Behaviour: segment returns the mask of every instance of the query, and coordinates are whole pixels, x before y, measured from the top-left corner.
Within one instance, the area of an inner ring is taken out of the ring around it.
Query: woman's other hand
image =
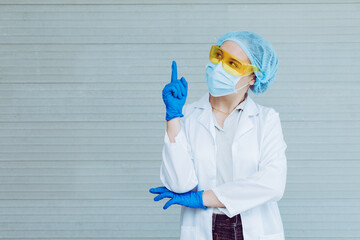
[[[149,193],[160,194],[154,198],[154,201],[158,201],[166,197],[168,198],[172,198],[164,205],[163,209],[167,210],[166,209],[173,204],[176,204],[185,206],[193,208],[200,208],[207,209],[207,207],[203,205],[203,200],[202,198],[204,190],[200,191],[191,191],[184,193],[175,193],[169,190],[165,187],[161,187],[153,188],[149,189]]]

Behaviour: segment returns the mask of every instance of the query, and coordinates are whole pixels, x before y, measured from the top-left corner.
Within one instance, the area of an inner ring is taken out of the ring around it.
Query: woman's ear
[[[256,81],[256,75],[253,73],[252,72],[250,85],[253,85]]]

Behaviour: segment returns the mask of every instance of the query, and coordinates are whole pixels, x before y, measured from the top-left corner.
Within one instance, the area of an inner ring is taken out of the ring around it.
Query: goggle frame
[[[242,76],[247,75],[260,70],[257,66],[252,65],[237,58],[217,45],[212,45],[209,55],[209,60],[214,64],[218,64],[222,60],[222,64],[225,71],[235,76]],[[218,53],[220,52],[222,53],[221,58],[219,58]],[[237,65],[239,66],[234,66],[233,64]]]

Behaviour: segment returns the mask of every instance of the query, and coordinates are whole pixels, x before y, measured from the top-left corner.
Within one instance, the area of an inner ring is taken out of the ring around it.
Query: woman
[[[158,201],[166,197],[172,198],[165,204],[164,210],[173,204],[181,204],[181,240],[207,240],[211,239],[278,240],[285,240],[282,221],[277,203],[283,196],[286,184],[287,162],[285,153],[287,145],[284,141],[279,113],[272,108],[255,103],[248,94],[249,87],[256,95],[265,92],[272,84],[278,71],[278,58],[271,44],[259,35],[248,31],[237,31],[224,34],[211,49],[209,56],[210,62],[206,67],[206,79],[209,91],[200,100],[184,106],[187,95],[187,81],[183,78],[177,79],[176,63],[173,62],[172,81],[165,86],[162,93],[166,109],[167,128],[165,132],[164,145],[162,153],[163,159],[160,170],[160,178],[164,186],[150,189],[151,193],[161,194],[153,199]]]

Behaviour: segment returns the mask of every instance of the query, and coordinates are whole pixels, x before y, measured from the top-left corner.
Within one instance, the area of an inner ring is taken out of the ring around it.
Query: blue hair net
[[[272,84],[275,79],[276,75],[278,71],[278,58],[276,53],[274,49],[270,43],[262,37],[254,32],[246,31],[233,31],[226,33],[219,38],[216,45],[221,46],[224,41],[230,40],[236,42],[244,51],[248,57],[252,65],[259,67],[260,71],[255,71],[256,81],[250,88],[255,94],[259,94],[265,92]]]

